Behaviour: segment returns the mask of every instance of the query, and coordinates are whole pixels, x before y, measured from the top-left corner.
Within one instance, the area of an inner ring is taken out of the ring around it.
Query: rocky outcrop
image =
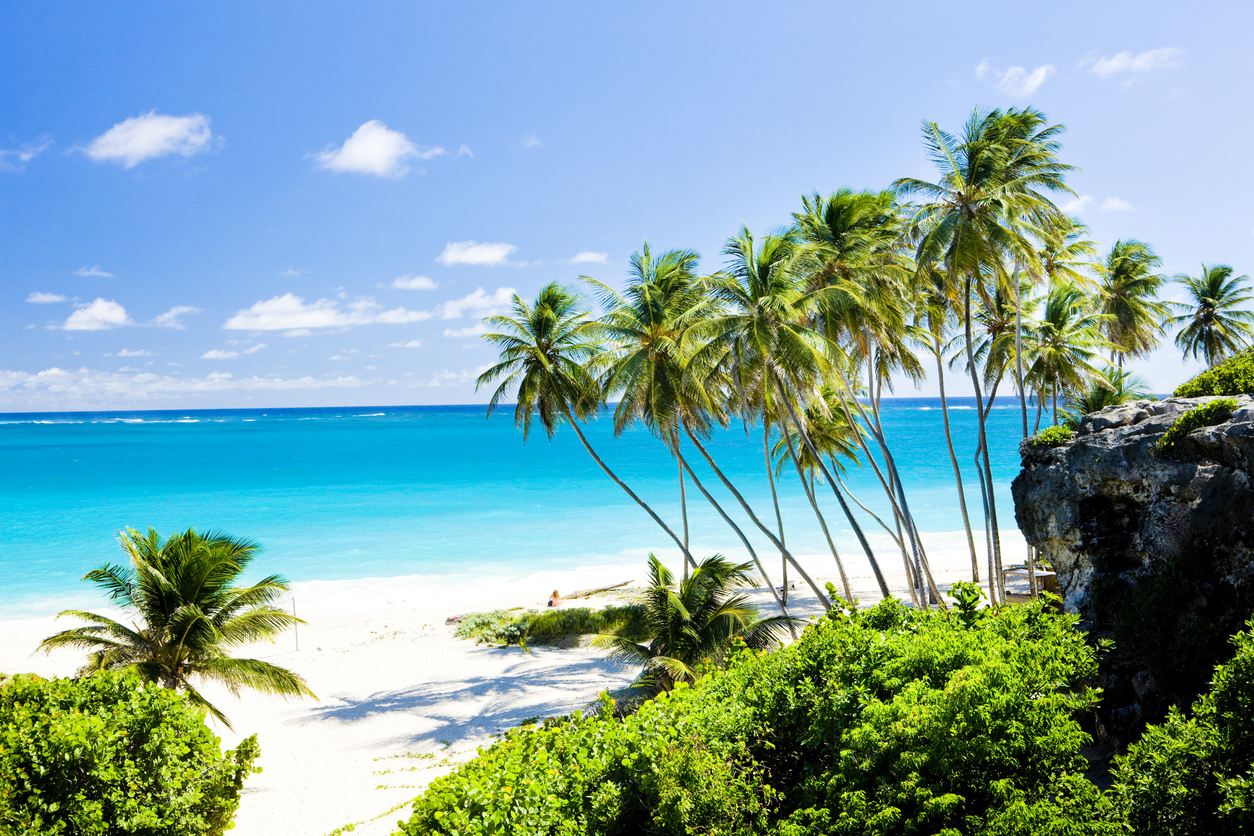
[[[1103,700],[1093,728],[1100,743],[1117,750],[1138,736],[1146,723],[1160,721],[1171,704],[1186,705],[1207,686],[1214,665],[1230,657],[1229,636],[1240,630],[1254,609],[1254,402],[1243,395],[1229,421],[1195,430],[1166,456],[1155,451],[1155,443],[1182,413],[1213,398],[1175,398],[1126,404],[1084,417],[1074,440],[1056,448],[1022,444],[1023,469],[1012,485],[1018,524],[1027,539],[1057,571],[1066,609],[1081,616],[1081,625],[1094,639],[1113,638],[1115,646],[1102,663]]]

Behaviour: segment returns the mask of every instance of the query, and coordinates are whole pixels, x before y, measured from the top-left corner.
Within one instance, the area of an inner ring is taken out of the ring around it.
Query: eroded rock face
[[[1100,743],[1119,750],[1138,736],[1146,723],[1161,720],[1170,704],[1187,705],[1207,687],[1214,665],[1230,657],[1229,636],[1243,628],[1254,607],[1254,400],[1244,395],[1230,421],[1193,431],[1167,458],[1156,453],[1153,445],[1182,413],[1213,398],[1174,398],[1125,404],[1085,417],[1074,441],[1056,448],[1022,445],[1023,470],[1012,485],[1019,528],[1057,572],[1067,611],[1081,614],[1081,626],[1095,638],[1113,638],[1117,646],[1102,664],[1103,702],[1094,728]]]

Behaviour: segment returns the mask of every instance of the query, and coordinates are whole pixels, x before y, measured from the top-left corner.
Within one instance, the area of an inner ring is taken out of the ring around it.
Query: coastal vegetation
[[[91,654],[80,675],[105,670],[130,670],[146,682],[185,694],[190,701],[230,729],[228,718],[202,695],[191,679],[217,682],[236,695],[243,687],[288,697],[316,697],[298,674],[261,660],[235,658],[228,654],[234,648],[272,637],[301,621],[275,604],[288,587],[282,578],[274,574],[246,587],[234,585],[260,548],[256,543],[215,532],[199,533],[192,529],[163,538],[151,527],[145,534],[129,528],[117,537],[131,565],[106,564],[86,574],[131,621],[132,627],[105,615],[70,609],[59,614],[89,622],[89,626],[69,629],[46,638],[39,647],[45,651],[66,647],[87,649]]]
[[[558,608],[544,611],[516,609],[467,614],[458,620],[455,637],[475,640],[477,644],[516,645],[523,647],[542,645],[561,647],[576,646],[586,637],[612,633],[638,642],[648,638],[644,606],[640,604],[626,604],[594,609],[584,607]]]
[[[153,836],[216,836],[231,828],[245,778],[259,769],[252,766],[260,751],[255,735],[245,739],[234,750],[222,753],[219,740],[204,724],[204,711],[179,694],[144,680],[136,670],[117,672],[103,671],[77,679],[44,680],[26,673],[0,684],[0,833],[28,836],[121,836],[126,833]]]
[[[1219,423],[1225,420],[1237,409],[1238,403],[1234,398],[1223,397],[1215,399],[1189,410],[1176,419],[1156,444],[1156,451],[1162,454],[1171,453],[1182,439],[1186,438],[1194,430]]]
[[[1254,395],[1254,351],[1245,350],[1208,369],[1178,387],[1173,394],[1178,397],[1184,397]]]
[[[883,566],[900,558],[912,604],[944,606],[880,410],[897,381],[921,381],[934,371],[941,395],[946,440],[975,583],[983,579],[992,603],[1005,601],[999,520],[987,422],[997,398],[1016,397],[1024,440],[1047,425],[1076,424],[1084,413],[1144,396],[1143,386],[1123,369],[1126,360],[1146,356],[1174,326],[1181,351],[1215,365],[1254,338],[1246,279],[1225,266],[1204,267],[1201,277],[1176,276],[1192,301],[1169,304],[1158,297],[1167,283],[1158,255],[1143,241],[1122,238],[1102,254],[1085,227],[1054,201],[1073,194],[1065,179],[1073,167],[1060,159],[1062,127],[1029,108],[974,112],[956,135],[925,121],[924,147],[936,170],[936,179],[900,178],[889,189],[807,194],[785,225],[764,234],[743,228],[725,241],[722,268],[704,273],[694,250],[654,251],[647,243],[633,255],[623,289],[583,276],[581,289],[550,283],[530,302],[514,296],[511,312],[484,320],[501,358],[477,382],[493,388],[488,413],[515,396],[514,417],[526,437],[536,417],[549,435],[568,423],[600,467],[659,525],[682,556],[684,574],[696,570],[687,524],[691,485],[733,532],[784,617],[794,576],[828,607],[827,596],[789,549],[777,480],[797,478],[830,549],[843,597],[852,599],[847,555],[839,552],[828,521],[843,519],[885,598],[891,595]],[[643,425],[674,457],[680,510],[678,523],[667,522],[592,447],[580,425],[612,409],[615,434]],[[763,469],[772,508],[756,507],[720,465],[707,441],[714,432],[735,425],[761,434]],[[975,395],[974,437],[955,440],[948,413],[945,373],[965,374]],[[876,501],[852,495],[839,476],[849,465],[869,468],[881,493]],[[966,495],[973,471],[983,518],[982,537],[974,532]],[[892,554],[873,548],[863,526],[882,527],[892,542]]]

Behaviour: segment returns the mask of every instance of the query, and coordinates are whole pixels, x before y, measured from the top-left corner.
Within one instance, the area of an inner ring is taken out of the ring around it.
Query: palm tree
[[[679,682],[693,683],[697,678],[699,667],[704,661],[719,665],[736,641],[741,640],[752,649],[765,649],[779,644],[784,629],[801,625],[802,620],[787,616],[757,617],[757,612],[744,594],[731,594],[732,590],[746,585],[749,564],[734,564],[719,555],[704,559],[688,579],[676,583],[674,576],[655,556],[649,555],[649,588],[645,595],[646,619],[650,637],[647,643],[638,643],[617,635],[599,635],[592,640],[593,646],[609,650],[610,658],[643,667],[633,686],[646,688],[654,692],[669,691]]]
[[[571,426],[587,451],[606,474],[644,510],[671,537],[689,563],[696,566],[685,542],[636,494],[608,466],[593,449],[580,427],[578,419],[593,415],[602,407],[601,389],[584,361],[595,361],[604,348],[596,337],[600,325],[591,321],[578,306],[576,297],[554,281],[541,289],[531,306],[515,295],[512,301],[513,316],[494,315],[484,321],[502,332],[486,334],[484,339],[501,348],[501,361],[479,376],[475,389],[501,379],[488,405],[488,417],[508,393],[516,391],[515,421],[527,439],[534,416],[539,418],[550,439],[563,419]]]
[[[1028,374],[1037,384],[1038,392],[1051,394],[1053,404],[1053,423],[1058,424],[1057,403],[1060,396],[1082,389],[1086,381],[1095,379],[1101,383],[1110,384],[1093,364],[1099,352],[1111,345],[1100,335],[1108,316],[1097,312],[1089,304],[1090,298],[1075,286],[1063,285],[1052,289],[1046,301],[1041,320],[1035,326],[1034,362]]]
[[[1088,415],[1109,407],[1149,397],[1149,388],[1141,378],[1129,372],[1122,371],[1117,368],[1108,366],[1102,371],[1102,377],[1092,378],[1085,389],[1076,393],[1068,400],[1065,414],[1064,424],[1074,429],[1078,427],[1081,420]]]
[[[83,577],[105,591],[112,603],[124,609],[132,628],[103,615],[67,609],[59,615],[74,617],[92,624],[58,633],[42,641],[40,650],[73,647],[93,651],[84,671],[133,669],[145,680],[182,693],[230,729],[229,720],[192,685],[191,678],[220,683],[236,696],[243,687],[287,697],[316,697],[298,674],[263,661],[228,656],[233,648],[274,637],[288,627],[303,622],[274,604],[288,588],[283,578],[273,574],[246,588],[234,585],[261,547],[255,543],[211,531],[201,535],[192,528],[164,539],[151,527],[145,535],[130,528],[117,536],[131,563],[128,567],[108,563]]]
[[[1029,109],[972,113],[960,138],[949,134],[930,121],[923,124],[924,142],[941,175],[936,183],[904,177],[893,184],[900,194],[922,195],[927,200],[914,215],[911,229],[919,241],[915,257],[922,267],[936,266],[945,272],[952,286],[960,287],[969,370],[976,398],[979,440],[986,480],[992,485],[982,387],[974,356],[971,304],[973,293],[982,283],[1002,281],[1003,266],[1007,261],[1035,268],[1038,256],[1028,237],[1032,228],[1042,229],[1056,223],[1061,214],[1044,193],[1054,191],[1070,192],[1063,179],[1070,167],[1057,160],[1059,126],[1046,126],[1043,113]],[[995,503],[990,496],[987,526],[992,544],[989,578],[991,600],[1002,601],[1000,541]]]
[[[1185,326],[1175,339],[1175,343],[1183,352],[1186,357],[1202,355],[1209,366],[1213,366],[1220,360],[1246,346],[1254,337],[1254,313],[1237,307],[1254,301],[1254,295],[1241,286],[1249,278],[1245,276],[1232,277],[1233,268],[1226,265],[1215,265],[1209,268],[1203,263],[1201,276],[1196,277],[1180,274],[1174,278],[1186,287],[1190,298],[1189,303],[1174,303],[1174,307],[1182,311],[1181,315],[1171,318],[1171,324]]]
[[[1101,290],[1103,301],[1101,311],[1109,317],[1103,325],[1104,338],[1113,345],[1111,353],[1118,369],[1122,370],[1125,359],[1143,356],[1156,346],[1169,310],[1165,303],[1157,301],[1156,297],[1165,277],[1153,272],[1162,262],[1147,244],[1133,239],[1116,241],[1100,266]]]

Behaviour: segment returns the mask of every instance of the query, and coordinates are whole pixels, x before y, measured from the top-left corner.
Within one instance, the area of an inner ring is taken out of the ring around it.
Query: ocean
[[[265,549],[248,574],[280,573],[293,582],[421,575],[453,582],[641,560],[650,551],[671,553],[674,544],[593,462],[568,426],[549,439],[537,424],[526,443],[507,409],[486,420],[483,406],[387,407],[0,414],[0,619],[46,617],[66,607],[99,604],[99,597],[79,579],[92,568],[125,558],[114,539],[119,529],[153,527],[164,534],[189,527],[218,530],[259,541]],[[945,535],[963,530],[938,399],[902,398],[884,401],[883,422],[920,531]],[[676,463],[658,441],[640,428],[615,437],[609,414],[585,427],[590,441],[607,463],[678,532],[681,525]],[[764,520],[773,519],[759,428],[734,426],[709,440],[711,454]],[[1019,469],[1020,428],[1018,402],[1007,400],[993,408],[989,429],[1000,527],[1015,528],[1009,486]],[[778,483],[788,545],[798,555],[826,553],[826,545],[794,472],[785,471]],[[688,483],[689,522],[694,555],[742,555],[740,541]],[[976,440],[974,401],[952,398],[949,412],[964,477],[969,511],[980,542],[982,514],[973,461]],[[767,555],[772,551],[720,484],[690,444],[687,455],[704,482]],[[847,561],[865,563],[830,491],[820,485],[820,504]],[[850,466],[845,481],[859,499],[882,514],[887,506],[871,468]],[[877,526],[863,514],[868,532]]]

